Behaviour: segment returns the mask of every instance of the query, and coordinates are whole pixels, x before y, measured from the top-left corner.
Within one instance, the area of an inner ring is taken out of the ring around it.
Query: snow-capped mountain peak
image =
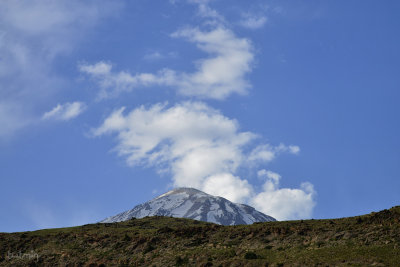
[[[142,218],[148,216],[169,216],[182,218],[186,218],[226,225],[251,224],[255,222],[276,221],[272,217],[264,214],[247,205],[234,203],[224,198],[207,194],[199,190],[192,188],[178,188],[167,192],[145,203],[138,205],[132,209],[107,218],[100,222],[107,223],[125,221],[134,218]]]

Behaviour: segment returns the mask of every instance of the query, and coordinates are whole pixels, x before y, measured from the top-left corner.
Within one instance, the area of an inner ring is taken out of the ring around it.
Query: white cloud
[[[79,66],[79,68],[81,72],[85,72],[91,74],[95,76],[104,75],[108,75],[110,74],[112,67],[110,63],[104,62],[101,61],[96,64],[92,65],[85,65],[83,64]]]
[[[245,79],[245,75],[251,71],[253,58],[252,46],[249,40],[237,37],[233,32],[226,28],[219,26],[209,31],[202,31],[197,28],[187,28],[173,33],[172,37],[179,38],[183,38],[195,44],[201,50],[207,53],[210,57],[196,61],[196,66],[197,70],[193,73],[179,72],[168,69],[164,69],[154,74],[150,73],[145,73],[131,74],[125,71],[117,72],[111,72],[112,67],[110,63],[100,62],[92,65],[82,64],[78,67],[80,71],[87,74],[99,84],[100,88],[100,92],[98,96],[101,99],[116,96],[125,91],[130,91],[137,87],[144,86],[164,85],[176,88],[181,95],[198,97],[203,98],[224,99],[233,93],[242,94],[246,94],[250,86],[249,82]]]
[[[283,188],[279,188],[279,184],[281,177],[280,175],[274,172],[263,170],[259,170],[258,175],[266,180],[263,186],[263,191],[255,195],[249,202],[257,209],[267,214],[273,215],[276,219],[280,220],[301,219],[310,218],[312,214],[312,211],[315,205],[315,197],[316,193],[311,183],[302,183],[299,189]]]
[[[207,24],[216,24],[225,23],[225,18],[216,11],[216,10],[209,7],[208,4],[209,1],[191,1],[198,5],[198,16],[209,19],[207,22]]]
[[[300,148],[297,146],[293,145],[287,146],[281,143],[277,146],[273,146],[266,144],[260,145],[254,148],[251,152],[248,158],[248,161],[253,162],[268,162],[274,159],[278,154],[282,153],[286,153],[297,154],[300,152]]]
[[[207,177],[204,182],[202,189],[206,192],[213,195],[220,196],[224,197],[234,202],[241,203],[245,202],[253,192],[253,188],[252,187],[247,180],[242,179],[238,176],[234,176],[230,173],[220,173]]]
[[[266,178],[267,176],[267,178],[272,180],[275,184],[279,184],[279,179],[280,181],[281,177],[278,173],[272,172],[273,171],[263,169],[263,170],[258,171],[258,176],[262,176],[261,177],[265,175]]]
[[[257,15],[249,13],[244,13],[242,14],[242,18],[239,23],[242,27],[243,27],[254,30],[261,28],[265,25],[268,20],[266,16],[264,15]]]
[[[185,102],[168,108],[166,104],[157,104],[147,108],[142,106],[133,110],[125,115],[125,107],[115,111],[106,118],[101,126],[94,130],[94,135],[99,136],[106,134],[116,134],[118,142],[116,149],[120,155],[126,157],[128,165],[139,165],[152,166],[171,173],[174,186],[185,186],[194,187],[209,193],[221,196],[236,202],[251,202],[255,196],[254,202],[260,206],[263,198],[268,198],[264,194],[270,193],[280,197],[285,190],[301,196],[302,189],[277,189],[280,178],[271,172],[264,171],[269,180],[273,182],[273,190],[255,195],[257,191],[249,181],[236,175],[238,169],[251,167],[247,158],[256,151],[259,158],[268,161],[272,160],[279,153],[292,153],[289,147],[282,144],[278,146],[263,145],[249,152],[247,147],[251,147],[257,138],[256,134],[249,132],[240,132],[237,121],[224,116],[218,111],[201,102]],[[284,215],[290,218],[308,214],[289,207]],[[274,212],[281,218],[286,218],[274,209],[270,209],[268,214],[274,216]],[[272,152],[274,157],[263,156],[264,149]],[[297,207],[295,201],[285,200],[288,205]],[[263,170],[258,174],[263,175]]]
[[[252,50],[252,46],[249,40],[236,37],[232,31],[222,27],[219,27],[206,33],[195,28],[188,28],[177,32],[172,35],[175,37],[183,37],[196,44],[198,48],[214,57],[201,60],[197,62],[198,69],[196,73],[182,75],[183,80],[178,83],[180,93],[184,95],[204,97],[208,97],[218,99],[223,99],[233,93],[245,94],[250,85],[245,78],[245,74],[251,71],[253,58]]]
[[[201,188],[206,178],[219,173],[233,173],[243,161],[242,146],[248,143],[255,138],[254,134],[247,132],[238,132],[238,125],[236,121],[225,117],[217,111],[200,102],[185,102],[169,108],[165,105],[157,104],[147,109],[143,106],[132,111],[125,116],[123,114],[124,109],[120,109],[112,113],[95,132],[96,136],[115,131],[118,135],[118,150],[119,154],[127,156],[127,162],[132,165],[145,164],[164,167],[166,163],[168,168],[172,172],[175,186],[190,186]]]
[[[267,162],[272,160],[275,158],[276,154],[276,152],[274,148],[269,145],[260,145],[255,148],[252,151],[249,156],[248,160],[251,161],[263,161]]]
[[[134,75],[124,71],[118,72],[112,72],[112,64],[102,61],[92,65],[86,64],[80,64],[78,67],[81,72],[89,75],[94,81],[98,83],[100,90],[97,96],[97,100],[100,100],[117,96],[123,92],[128,92],[139,86],[166,85],[174,83],[177,78],[175,72],[167,69],[161,70],[157,74],[147,73],[141,73]]]
[[[50,111],[46,112],[42,117],[44,119],[67,120],[73,119],[79,115],[86,109],[86,105],[84,103],[80,102],[75,102],[71,103],[59,104]]]
[[[298,154],[300,151],[300,147],[298,146],[289,146],[288,149],[290,153],[294,154]]]
[[[94,26],[99,20],[115,11],[118,6],[117,2],[112,3],[107,1],[91,2],[86,2],[75,0],[65,0],[55,1],[45,0],[19,1],[5,0],[0,2],[0,90],[0,97],[2,104],[12,108],[2,109],[0,117],[0,125],[9,124],[12,117],[12,127],[4,127],[0,134],[0,138],[11,135],[16,131],[40,119],[39,111],[42,104],[53,97],[59,88],[63,88],[62,79],[55,74],[52,65],[58,55],[71,52],[81,39],[84,32]],[[12,110],[18,110],[18,116],[14,115]]]
[[[144,60],[149,61],[156,61],[168,59],[177,58],[179,53],[175,52],[162,53],[158,51],[154,51],[152,52],[146,53],[143,57]]]

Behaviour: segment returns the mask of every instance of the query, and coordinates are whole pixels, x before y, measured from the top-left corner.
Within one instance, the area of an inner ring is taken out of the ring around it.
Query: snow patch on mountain
[[[272,217],[264,214],[247,205],[234,203],[224,198],[207,194],[199,190],[192,188],[177,188],[159,196],[145,203],[138,205],[132,209],[104,219],[101,223],[108,223],[125,221],[134,218],[142,218],[148,216],[168,216],[182,218],[187,218],[224,225],[230,225],[251,224],[255,222],[277,221]]]

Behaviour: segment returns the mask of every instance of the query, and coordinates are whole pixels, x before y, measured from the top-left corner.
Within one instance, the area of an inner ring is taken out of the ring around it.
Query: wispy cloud
[[[278,154],[282,153],[286,153],[297,154],[300,152],[300,148],[297,146],[292,145],[288,146],[281,144],[277,146],[273,147],[273,146],[267,144],[263,144],[256,147],[252,150],[248,157],[248,161],[253,162],[267,162],[273,160]]]
[[[196,44],[198,48],[213,56],[213,57],[197,61],[198,71],[191,74],[182,74],[183,80],[178,83],[179,91],[182,95],[197,96],[207,98],[223,99],[234,93],[241,94],[245,94],[250,86],[249,82],[245,79],[245,75],[252,70],[252,62],[254,57],[252,51],[253,49],[250,41],[243,38],[239,38],[230,30],[223,27],[218,27],[211,31],[205,32],[195,28],[187,28],[174,33],[172,37],[182,37]]]
[[[261,28],[265,25],[268,20],[266,16],[262,14],[263,15],[258,15],[250,13],[244,13],[242,14],[242,18],[239,22],[239,26],[240,25],[246,28],[254,30],[257,29]]]
[[[165,85],[175,88],[179,94],[186,96],[194,96],[202,98],[224,99],[233,93],[242,94],[246,94],[251,85],[249,83],[244,76],[251,71],[253,59],[252,46],[249,40],[243,38],[239,38],[230,30],[221,26],[219,26],[209,31],[203,31],[197,28],[185,28],[170,35],[175,38],[183,38],[193,43],[201,50],[212,56],[207,58],[196,61],[197,70],[193,73],[179,72],[169,69],[165,69],[161,70],[156,73],[144,73],[132,74],[126,71],[116,72],[112,72],[112,67],[110,63],[100,62],[92,65],[88,64],[82,64],[78,67],[80,71],[87,74],[98,83],[101,89],[98,97],[101,99],[116,96],[125,91],[131,91],[135,88],[144,86]]]
[[[85,104],[81,102],[75,102],[71,103],[59,104],[51,110],[43,114],[42,119],[46,120],[51,119],[58,120],[62,120],[66,121],[74,118],[81,114],[86,108]]]
[[[142,87],[160,85],[172,85],[176,80],[176,73],[168,69],[164,69],[155,74],[151,73],[140,73],[134,75],[126,71],[114,72],[112,70],[113,66],[109,63],[102,61],[92,65],[88,64],[80,64],[79,67],[80,72],[84,73],[90,76],[92,80],[99,85],[100,89],[97,95],[98,100],[119,96],[123,92],[129,92],[138,87]]]
[[[157,104],[147,108],[143,106],[133,110],[125,115],[125,108],[118,109],[105,119],[102,125],[93,131],[96,136],[107,134],[116,134],[118,142],[116,149],[120,155],[125,157],[129,165],[136,165],[153,166],[163,172],[171,173],[174,186],[187,186],[199,188],[209,193],[222,196],[236,202],[261,203],[261,199],[266,191],[258,192],[249,181],[236,175],[239,168],[248,168],[258,166],[249,163],[248,158],[251,157],[263,164],[267,163],[275,158],[277,154],[286,152],[296,154],[300,148],[296,146],[287,146],[283,144],[276,146],[265,144],[249,150],[259,138],[256,134],[249,132],[241,132],[237,121],[226,117],[216,110],[201,102],[185,102],[168,108],[166,104]],[[273,217],[276,213],[280,218],[298,218],[310,215],[305,213],[295,213],[295,209],[287,208],[289,212],[281,214],[272,209],[268,210]],[[304,189],[277,189],[278,183],[274,183],[274,191],[268,191],[280,196],[282,192],[307,193]],[[298,204],[286,201],[288,205]],[[263,210],[267,209],[268,205],[264,205]]]
[[[155,61],[169,59],[178,57],[178,53],[177,52],[173,52],[163,53],[159,51],[151,51],[153,52],[146,53],[143,57],[144,60],[149,61]]]
[[[163,56],[160,52],[156,51],[154,52],[145,54],[143,58],[146,60],[150,60],[150,61],[162,59],[164,58],[164,54]]]
[[[118,1],[112,3],[107,1],[91,2],[84,2],[76,0],[44,1],[39,0],[25,1],[0,0],[0,23],[1,27],[0,36],[0,96],[2,108],[0,108],[0,125],[9,125],[11,117],[13,127],[4,127],[0,134],[0,138],[10,134],[40,119],[39,108],[41,103],[54,97],[58,88],[62,88],[61,78],[54,73],[52,66],[58,55],[70,53],[80,41],[83,33],[97,24],[100,19],[110,14],[118,8]],[[18,117],[13,111],[18,110]]]
[[[203,18],[204,18],[208,19],[207,24],[217,24],[226,23],[225,18],[214,9],[211,8],[207,3],[211,1],[188,1],[198,5],[198,11],[197,15]]]

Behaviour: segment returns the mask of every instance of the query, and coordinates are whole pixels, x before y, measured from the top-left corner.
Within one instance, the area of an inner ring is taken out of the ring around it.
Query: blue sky
[[[247,203],[278,219],[331,218],[358,215],[399,205],[400,181],[399,100],[400,19],[397,15],[400,5],[397,1],[253,1],[214,0],[136,1],[7,1],[0,2],[0,184],[2,191],[0,198],[0,231],[17,231],[77,225],[97,221],[148,200],[176,186],[191,186],[236,202]]]

